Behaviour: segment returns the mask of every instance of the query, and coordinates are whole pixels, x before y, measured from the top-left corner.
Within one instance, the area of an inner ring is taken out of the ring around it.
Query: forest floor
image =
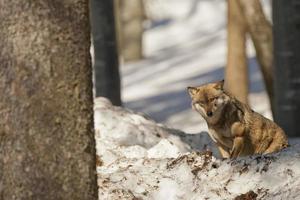
[[[186,86],[196,86],[205,83],[223,79],[224,77],[224,67],[226,63],[226,2],[219,0],[206,1],[204,0],[170,0],[160,1],[156,0],[157,4],[149,8],[152,21],[146,24],[147,28],[143,37],[145,58],[138,62],[123,65],[121,69],[122,83],[122,97],[124,102],[124,106],[133,110],[145,113],[158,122],[189,133],[198,133],[207,129],[203,120],[196,112],[192,111],[189,97],[186,90]],[[256,60],[255,53],[251,41],[248,39],[247,47],[250,83],[250,103],[254,110],[271,119],[269,103],[265,90],[260,70]],[[270,13],[268,1],[264,0],[264,8],[267,14]]]

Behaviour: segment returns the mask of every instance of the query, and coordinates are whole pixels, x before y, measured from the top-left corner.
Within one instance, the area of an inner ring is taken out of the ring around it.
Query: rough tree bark
[[[121,96],[118,54],[114,13],[114,1],[110,0],[91,0],[91,20],[94,51],[94,66],[96,97],[102,96],[110,99],[114,105],[121,105]]]
[[[89,50],[90,46],[90,39],[88,9],[88,0],[61,1],[55,0],[21,1],[0,0],[0,94],[0,199],[6,200],[23,199],[41,199],[46,200],[69,199],[97,199],[97,190],[95,164],[95,145],[93,127],[92,89],[92,75]]]
[[[274,112],[273,91],[273,42],[272,27],[269,21],[267,20],[262,8],[261,4],[259,0],[239,0],[239,4],[244,16],[245,16],[245,20],[247,25],[247,29],[249,32],[255,48],[258,61],[259,62],[264,79],[266,89],[270,99],[270,103],[272,112]]]
[[[247,66],[246,43],[246,26],[244,18],[242,13],[236,0],[228,0],[228,16],[227,39],[228,52],[227,57],[227,65],[225,71],[225,85],[226,89],[239,99],[239,100],[247,104],[248,90],[248,70]]]
[[[142,40],[143,32],[143,22],[145,18],[145,14],[144,9],[143,0],[116,0],[116,6],[118,9],[118,17],[119,33],[119,43],[121,51],[121,57],[123,58],[124,62],[135,61],[139,60],[143,58]]]

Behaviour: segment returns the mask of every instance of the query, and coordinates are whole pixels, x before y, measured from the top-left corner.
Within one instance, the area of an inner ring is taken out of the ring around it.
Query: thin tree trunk
[[[227,90],[235,96],[241,101],[247,103],[248,91],[248,71],[247,66],[246,43],[246,24],[240,9],[236,0],[228,0],[228,18],[227,37],[228,45],[227,65],[225,71],[225,86]]]
[[[119,18],[118,17],[119,23],[118,22],[120,32],[119,33],[119,39],[121,51],[121,56],[124,60],[124,62],[135,61],[139,60],[143,58],[142,40],[143,34],[143,23],[145,18],[145,14],[143,0],[117,0],[118,4]]]
[[[119,2],[123,0],[113,0],[114,4],[114,12],[115,20],[115,24],[117,47],[118,52],[119,64],[122,65],[124,60],[123,61],[121,53],[122,55],[121,32],[122,31],[121,29],[120,8],[121,2]]]
[[[273,98],[274,94],[273,89],[273,42],[272,27],[270,23],[266,18],[263,11],[261,4],[259,0],[239,0],[240,7],[245,17],[247,28],[249,32],[255,48],[258,61],[259,62],[264,79],[266,89],[270,99],[271,109],[274,113]]]
[[[45,200],[72,199],[79,199],[86,200],[97,199],[97,189],[95,163],[95,145],[93,127],[92,89],[92,75],[89,50],[90,46],[90,39],[88,11],[88,1],[83,0],[65,1],[34,0],[22,1],[0,0],[0,99],[0,199],[4,200],[25,199],[41,199]]]
[[[291,1],[287,2],[279,0],[273,0],[273,19],[274,49],[274,101],[275,106],[274,119],[285,131],[289,137],[300,137],[300,128],[299,130],[300,119],[299,115],[300,111],[300,58],[299,54],[300,50],[300,24],[299,1]]]
[[[94,66],[96,97],[103,96],[108,98],[115,105],[121,105],[121,91],[119,70],[118,53],[115,22],[114,13],[114,0],[91,0],[91,19],[92,31],[94,50]]]

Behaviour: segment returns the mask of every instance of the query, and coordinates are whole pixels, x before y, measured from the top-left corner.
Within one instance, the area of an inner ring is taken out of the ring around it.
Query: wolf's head
[[[203,85],[198,87],[189,87],[187,88],[192,100],[192,107],[201,114],[202,117],[208,122],[212,122],[216,120],[220,117],[223,110],[226,104],[230,101],[230,97],[226,94],[224,92],[224,80],[218,82],[206,84]]]

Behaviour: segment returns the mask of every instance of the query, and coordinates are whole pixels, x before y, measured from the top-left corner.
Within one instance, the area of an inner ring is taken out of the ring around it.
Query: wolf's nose
[[[208,117],[210,117],[214,114],[210,111],[208,111],[207,114]]]

